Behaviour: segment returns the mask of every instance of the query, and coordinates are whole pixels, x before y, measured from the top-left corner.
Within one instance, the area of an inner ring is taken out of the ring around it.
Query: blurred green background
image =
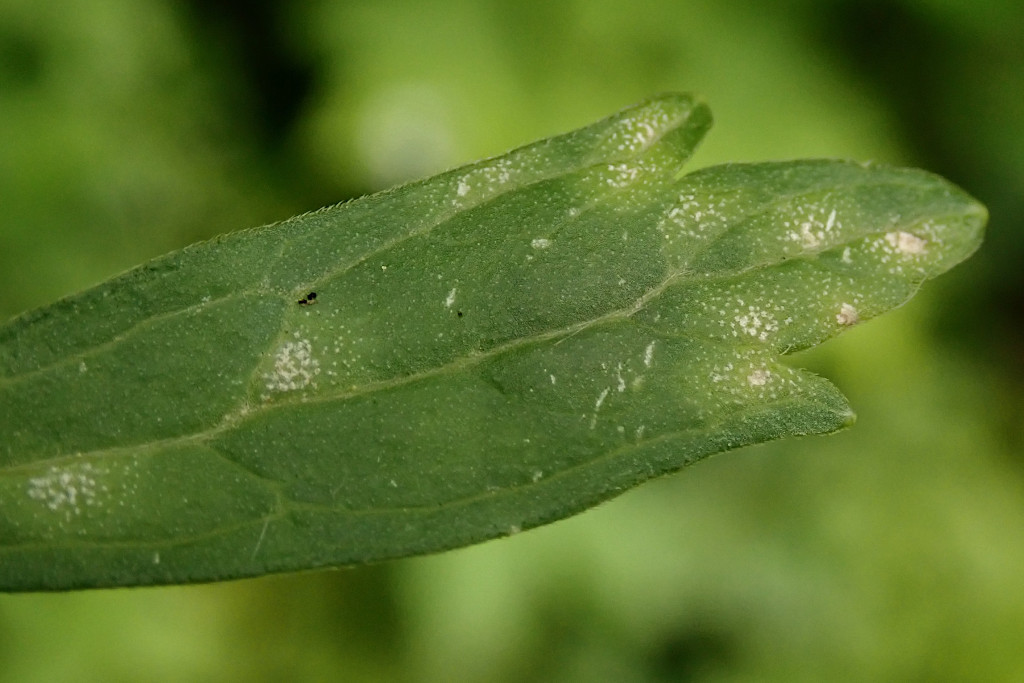
[[[787,0],[769,4],[750,1],[327,0],[0,0],[0,320],[98,282],[148,258],[217,233],[274,221],[588,123],[658,91],[691,90],[705,94],[718,120],[693,167],[726,161],[834,155],[925,167],[956,181],[988,205],[993,219],[982,251],[897,312],[793,360],[835,379],[860,414],[857,426],[836,436],[787,441],[722,455],[565,522],[473,548],[376,566],[197,586],[42,595],[0,595],[0,681],[583,681],[968,681],[1024,681],[1024,39],[1024,4],[1009,0]]]

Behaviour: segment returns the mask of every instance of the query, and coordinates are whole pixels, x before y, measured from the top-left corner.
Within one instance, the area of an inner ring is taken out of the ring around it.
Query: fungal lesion
[[[829,207],[826,214],[826,208],[817,203],[807,203],[795,207],[794,217],[781,223],[788,230],[783,236],[788,242],[797,244],[803,252],[815,252],[833,245],[842,233],[842,223],[839,219],[837,208]]]
[[[281,343],[274,354],[272,367],[263,376],[265,390],[264,399],[268,398],[270,393],[292,392],[316,386],[316,379],[320,372],[320,362],[314,355],[311,341],[299,336]]]
[[[907,256],[917,256],[925,254],[927,246],[926,240],[912,233],[904,231],[894,231],[886,234],[884,238],[891,248],[902,255]]]
[[[26,491],[28,498],[44,506],[50,511],[63,516],[66,521],[81,516],[86,509],[102,505],[111,491],[106,481],[107,469],[89,462],[82,462],[51,466],[44,472],[27,480]]]
[[[851,303],[842,303],[838,312],[835,317],[838,324],[842,326],[851,326],[859,322],[859,312]]]
[[[741,310],[736,313],[733,320],[733,336],[749,335],[763,342],[767,340],[769,336],[779,331],[779,323],[771,312],[750,304],[745,312]],[[744,302],[740,301],[740,306]]]
[[[768,383],[772,376],[771,371],[766,368],[756,368],[749,373],[746,378],[747,383],[752,387],[763,387]]]
[[[487,163],[483,163],[467,169],[455,182],[451,204],[459,210],[507,190],[511,183],[517,180],[522,174],[523,170],[509,158],[500,158]]]

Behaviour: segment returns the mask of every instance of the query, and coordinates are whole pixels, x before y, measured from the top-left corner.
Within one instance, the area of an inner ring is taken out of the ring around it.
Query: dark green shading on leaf
[[[711,124],[707,106],[683,94],[652,99],[594,125],[413,184],[173,253],[90,290],[0,327],[0,589],[23,590],[202,581],[393,558],[470,544],[566,517],[643,481],[722,451],[785,436],[830,432],[852,422],[844,396],[824,379],[780,364],[779,355],[810,346],[906,301],[921,283],[960,262],[978,246],[986,216],[984,208],[944,179],[919,171],[828,160],[726,165],[680,176],[679,170]]]

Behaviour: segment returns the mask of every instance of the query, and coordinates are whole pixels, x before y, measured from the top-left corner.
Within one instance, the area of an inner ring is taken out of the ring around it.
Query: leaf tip
[[[712,117],[710,109],[702,97],[689,93],[664,93],[644,100],[621,111],[611,119],[611,142],[615,156],[623,155],[630,157],[645,153],[656,145],[674,157],[680,165],[689,158],[712,125]]]

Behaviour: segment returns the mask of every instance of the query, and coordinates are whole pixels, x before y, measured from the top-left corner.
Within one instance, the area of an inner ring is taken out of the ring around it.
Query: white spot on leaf
[[[451,308],[455,301],[457,289],[453,287],[448,294],[444,303],[446,308]]]
[[[653,360],[654,350],[656,342],[653,341],[646,347],[643,360],[645,367],[650,367]]]
[[[891,232],[886,234],[885,238],[891,247],[903,254],[909,256],[919,255],[925,252],[927,244],[925,240],[911,233],[902,231]]]
[[[748,375],[747,380],[748,384],[753,387],[766,385],[771,375],[770,371],[766,369],[756,369]]]
[[[839,312],[836,316],[837,323],[844,326],[848,326],[856,324],[859,320],[859,317],[857,309],[849,303],[843,303],[840,308]]]
[[[590,424],[590,429],[595,429],[598,416],[598,412],[610,392],[610,388],[606,387],[601,392],[596,399],[593,413]]]
[[[320,373],[319,361],[313,356],[310,341],[305,339],[285,342],[278,350],[274,358],[274,364],[272,370],[264,375],[266,390],[276,392],[286,392],[300,390],[314,384],[315,377]]]
[[[745,334],[763,341],[767,340],[770,334],[778,331],[779,327],[777,320],[769,313],[754,306],[748,306],[747,312],[738,314],[734,317],[735,329]]]
[[[536,238],[531,241],[531,246],[535,249],[547,249],[551,244],[550,240],[543,238]]]
[[[804,247],[808,249],[812,249],[818,246],[821,242],[822,236],[820,232],[816,233],[812,230],[813,224],[809,222],[802,223],[799,237]]]
[[[98,483],[96,477],[105,475],[108,471],[88,463],[50,467],[44,475],[28,479],[28,495],[31,499],[39,501],[52,511],[64,513],[66,520],[81,514],[83,507],[91,507],[99,504],[99,496],[110,491],[105,484]]]
[[[608,186],[615,189],[621,189],[626,187],[635,181],[639,176],[639,169],[622,163],[620,164],[609,164],[606,169],[613,174],[606,178],[605,181]]]

